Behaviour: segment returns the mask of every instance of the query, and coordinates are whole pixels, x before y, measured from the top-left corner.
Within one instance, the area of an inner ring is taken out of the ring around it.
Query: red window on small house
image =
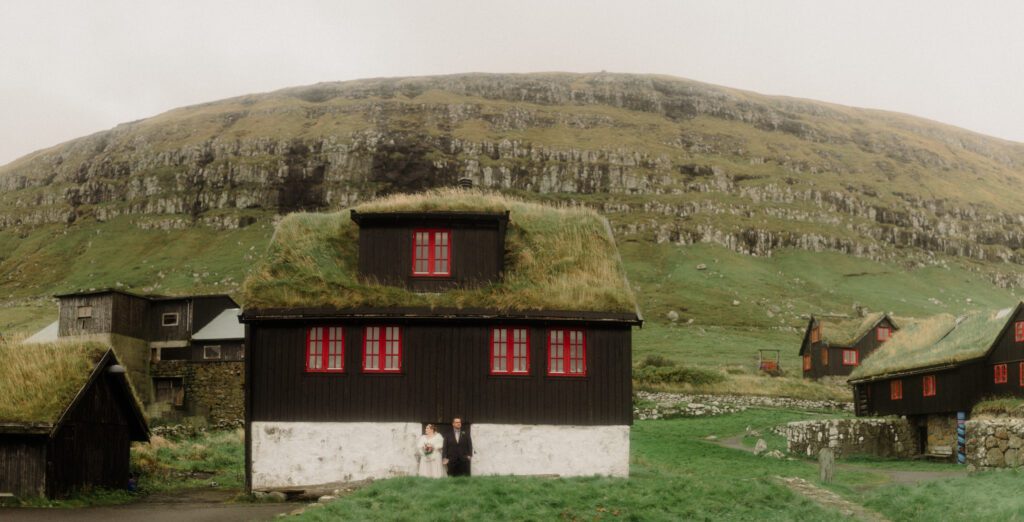
[[[1015,342],[1024,342],[1024,321],[1020,321],[1015,323]]]
[[[402,350],[401,328],[397,326],[369,326],[364,328],[363,372],[379,373],[401,372]]]
[[[810,342],[813,343],[819,342],[821,338],[820,326],[815,326],[811,331],[810,338]]]
[[[892,329],[888,327],[879,327],[877,330],[877,340],[882,342],[886,341],[890,339],[892,335]]]
[[[342,372],[344,368],[344,339],[342,327],[312,327],[307,330],[306,357],[306,372]]]
[[[843,366],[855,366],[859,364],[859,355],[857,350],[847,349],[842,350],[843,362]]]
[[[994,382],[997,384],[1004,384],[1008,382],[1008,371],[1007,364],[998,364],[994,366]]]
[[[555,329],[548,331],[548,375],[557,376],[586,376],[586,342],[583,330]]]
[[[823,366],[827,367],[828,365],[828,357],[829,353],[827,348],[822,348],[821,353],[821,362]]]
[[[934,375],[923,376],[922,382],[923,396],[928,397],[936,395],[936,381]]]
[[[422,229],[413,232],[413,265],[412,272],[414,276],[451,276],[451,235],[449,230]]]
[[[890,382],[890,396],[891,400],[902,400],[902,380],[894,380]]]
[[[529,339],[528,330],[524,328],[508,328],[498,327],[491,330],[491,374],[529,374]]]
[[[811,369],[812,363],[811,356],[809,355],[804,355],[803,358],[803,371],[810,371]]]

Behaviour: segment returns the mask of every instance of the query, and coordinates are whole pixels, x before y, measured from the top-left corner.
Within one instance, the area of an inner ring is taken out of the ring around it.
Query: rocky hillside
[[[236,244],[252,249],[268,236],[271,217],[284,212],[344,207],[378,194],[452,184],[464,177],[478,185],[541,199],[580,202],[608,214],[621,240],[655,244],[714,243],[739,253],[768,257],[785,248],[843,253],[905,267],[958,264],[1000,287],[1024,286],[1024,146],[910,116],[751,93],[671,77],[598,73],[592,74],[463,75],[324,83],[185,107],[36,152],[0,168],[0,295],[13,299],[90,284],[89,273],[38,275],[36,266],[53,267],[52,257],[69,255],[50,243],[110,223],[128,240],[143,231],[216,231],[249,237]],[[138,285],[158,274],[132,261]],[[228,285],[240,277],[232,272],[216,280]],[[75,243],[83,253],[95,238]],[[240,232],[255,225],[263,232]]]

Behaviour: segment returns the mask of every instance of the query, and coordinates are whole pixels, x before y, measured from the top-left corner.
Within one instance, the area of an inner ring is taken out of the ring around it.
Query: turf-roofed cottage
[[[607,222],[593,211],[580,208],[555,208],[472,191],[448,190],[376,200],[336,214],[294,214],[280,221],[264,262],[253,270],[245,285],[247,340],[247,478],[251,489],[261,490],[415,474],[414,443],[425,422],[446,424],[458,415],[468,424],[474,443],[473,474],[628,475],[631,404],[631,328],[642,323]]]
[[[898,329],[896,322],[885,313],[872,313],[862,317],[854,318],[830,316],[811,316],[799,352],[802,359],[803,377],[815,379],[828,376],[846,376],[880,346],[887,342]]]
[[[1020,303],[1014,308],[985,312],[974,312],[958,318],[945,314],[905,323],[903,330],[851,374],[857,415],[905,415],[920,429],[921,453],[952,457],[958,450],[962,453],[956,434],[957,422],[968,417],[974,405],[985,398],[1003,396],[1024,396],[1024,306]]]
[[[139,403],[132,392],[124,367],[119,365],[113,350],[103,343],[69,342],[42,343],[29,350],[20,345],[0,346],[0,496],[33,497],[60,497],[79,489],[90,487],[124,488],[128,485],[131,441],[148,441],[148,428]]]

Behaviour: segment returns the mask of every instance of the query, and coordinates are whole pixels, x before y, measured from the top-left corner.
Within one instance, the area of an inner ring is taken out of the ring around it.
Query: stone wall
[[[966,454],[968,467],[977,469],[992,468],[1013,468],[1024,465],[1024,455],[1022,451],[1024,444],[1024,419],[1010,418],[971,420],[966,422]]]
[[[856,454],[895,458],[907,458],[917,454],[919,445],[917,431],[906,419],[890,418],[857,418],[853,419],[836,419],[790,422],[783,428],[789,452],[814,457],[824,447],[834,448],[837,457]]]
[[[152,364],[151,371],[152,377],[181,377],[185,391],[185,411],[188,415],[205,417],[210,424],[238,422],[244,420],[244,361],[197,362],[187,361],[161,361]]]

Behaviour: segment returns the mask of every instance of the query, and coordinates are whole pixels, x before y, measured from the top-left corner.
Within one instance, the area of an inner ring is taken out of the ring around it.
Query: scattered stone
[[[733,300],[732,302],[732,306],[738,306],[740,305],[740,301],[736,300]]]
[[[712,434],[713,435],[707,435],[709,436],[705,437],[705,440],[713,441],[718,440],[718,438],[717,436]]]
[[[324,495],[320,497],[319,497],[317,501],[319,503],[323,504],[328,503],[336,499],[338,497],[334,495]]]
[[[703,263],[701,263],[696,266],[697,271],[698,270],[705,270],[707,269],[707,265]]]
[[[267,494],[267,499],[277,502],[284,502],[287,500],[287,496],[285,493],[278,491],[273,491]]]
[[[753,453],[755,455],[759,455],[767,451],[767,442],[762,439],[758,439],[754,446]]]
[[[781,460],[786,458],[784,453],[779,450],[773,450],[766,452],[762,457],[773,458]]]
[[[679,313],[674,310],[669,310],[671,311],[667,312],[666,316],[671,322],[675,322],[679,320]]]

